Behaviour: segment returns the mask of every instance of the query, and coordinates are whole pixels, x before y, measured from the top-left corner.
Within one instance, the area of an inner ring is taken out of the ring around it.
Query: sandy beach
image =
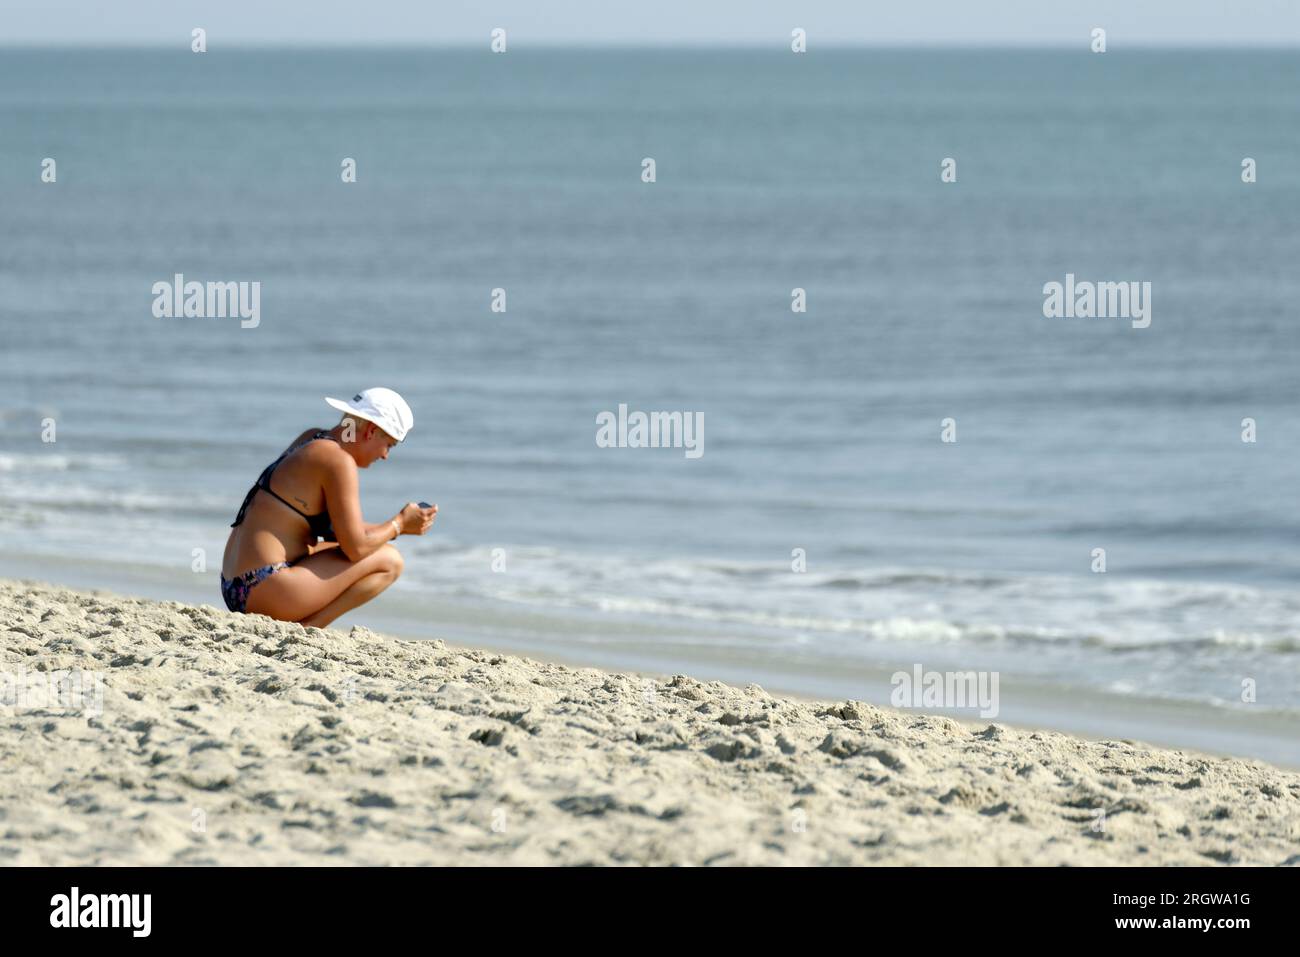
[[[1300,775],[1257,762],[934,717],[847,701],[817,703],[774,697],[761,689],[568,667],[483,651],[388,638],[361,627],[321,630],[216,609],[4,580],[0,582],[0,628],[6,733],[0,740],[0,860],[9,865],[578,864],[750,865],[811,864],[1004,865],[1300,865]],[[42,682],[63,671],[79,679],[60,699],[39,699]]]

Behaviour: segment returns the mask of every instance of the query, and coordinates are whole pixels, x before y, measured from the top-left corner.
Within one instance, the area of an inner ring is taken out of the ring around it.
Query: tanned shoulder
[[[356,472],[356,462],[337,442],[323,441],[314,443],[310,450],[316,461],[332,469],[344,469]]]

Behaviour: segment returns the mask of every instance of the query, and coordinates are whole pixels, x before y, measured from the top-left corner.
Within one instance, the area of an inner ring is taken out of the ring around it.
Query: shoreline
[[[365,628],[321,630],[203,607],[0,579],[0,653],[9,672],[88,671],[102,676],[102,714],[58,706],[6,708],[0,861],[15,865],[84,864],[1037,864],[1300,864],[1300,774],[1256,761],[1227,759],[1115,740],[1090,741],[1064,734],[881,709],[858,701],[808,701],[681,676],[657,679],[379,635]]]
[[[751,654],[739,660],[711,647],[705,634],[695,642],[683,640],[684,621],[650,624],[639,619],[600,618],[502,605],[487,607],[404,592],[400,583],[377,602],[341,620],[345,631],[353,618],[362,618],[377,632],[409,640],[441,639],[458,648],[484,649],[566,665],[658,676],[679,671],[741,687],[755,681],[773,693],[806,701],[840,698],[862,700],[890,712],[898,711],[889,703],[890,675],[896,669],[862,661],[815,668],[806,661],[796,668],[781,658]],[[1002,675],[1001,714],[988,720],[1027,730],[1047,729],[1092,739],[1138,739],[1161,747],[1185,749],[1209,755],[1259,760],[1282,768],[1300,770],[1300,738],[1294,718],[1257,707],[1250,710],[1211,708],[1192,702],[1114,694]],[[17,556],[0,552],[0,579],[21,579],[86,590],[101,589],[159,600],[179,600],[221,608],[215,576],[88,559],[74,565],[51,556]],[[926,711],[964,722],[980,722],[972,710],[938,709]]]

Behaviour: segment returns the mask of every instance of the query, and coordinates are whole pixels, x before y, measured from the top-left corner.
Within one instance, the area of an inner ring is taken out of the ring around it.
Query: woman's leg
[[[362,578],[323,608],[311,615],[300,620],[304,626],[326,627],[340,616],[372,599],[382,592],[398,578],[402,569],[402,557],[396,549],[391,549],[396,561],[389,570],[374,572]]]
[[[328,549],[301,559],[297,564],[274,573],[253,588],[246,604],[246,612],[267,615],[276,619],[323,627],[344,613],[376,596],[396,580],[404,566],[402,556],[392,545],[386,545],[358,562],[350,562],[339,548]]]

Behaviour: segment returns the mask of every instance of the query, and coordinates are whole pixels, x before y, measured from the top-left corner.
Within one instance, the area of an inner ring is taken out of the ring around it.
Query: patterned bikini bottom
[[[277,571],[291,566],[289,562],[281,562],[257,568],[229,580],[221,576],[221,592],[228,609],[233,612],[245,613],[249,594],[255,586]]]

